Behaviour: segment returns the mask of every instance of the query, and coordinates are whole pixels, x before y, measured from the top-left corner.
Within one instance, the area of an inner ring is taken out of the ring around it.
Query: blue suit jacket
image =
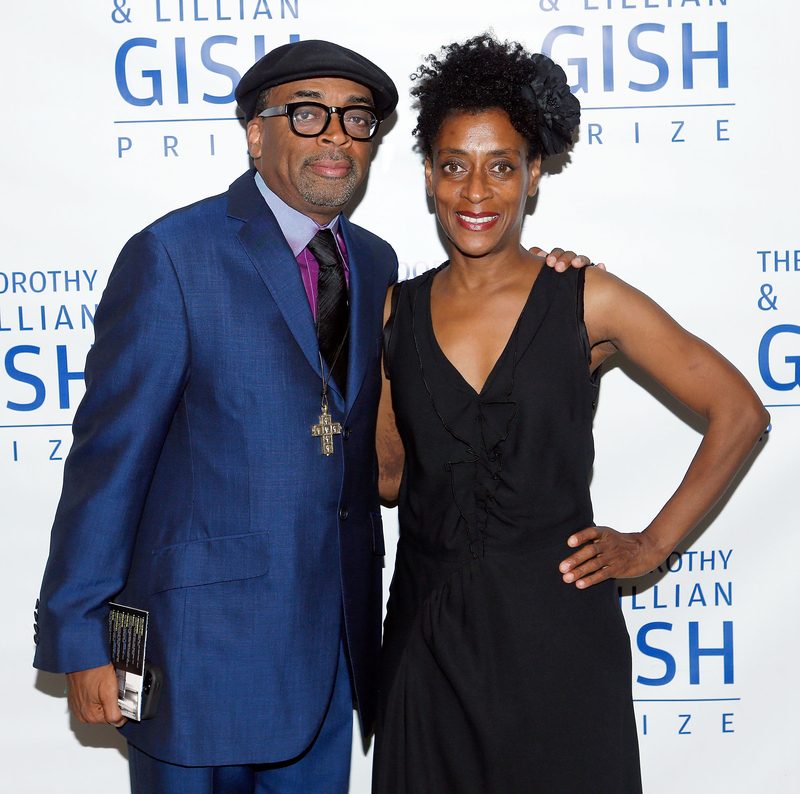
[[[325,457],[310,430],[320,414],[321,374],[314,324],[296,262],[250,171],[232,184],[228,192],[169,214],[132,238],[120,254],[95,317],[96,340],[86,362],[86,394],[78,410],[42,589],[35,666],[64,673],[104,665],[109,659],[106,619],[109,599],[151,611],[147,656],[164,670],[165,683],[157,717],[122,729],[133,745],[158,758],[187,766],[276,762],[297,756],[311,743],[322,721],[334,681],[340,637],[346,638],[363,730],[371,729],[375,710],[380,633],[382,541],[373,435],[380,388],[380,337],[385,293],[396,276],[396,258],[388,243],[341,218],[350,269],[351,324],[347,400],[333,390],[330,413],[344,428],[333,456]]]

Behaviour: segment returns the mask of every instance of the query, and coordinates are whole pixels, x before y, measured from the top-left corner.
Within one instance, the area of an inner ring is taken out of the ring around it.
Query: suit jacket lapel
[[[271,294],[286,323],[312,368],[321,376],[317,337],[312,315],[297,262],[276,221],[254,182],[254,171],[250,171],[234,182],[229,189],[228,215],[245,221],[237,236],[254,266]]]
[[[341,216],[340,223],[348,255],[350,308],[350,339],[347,398],[347,410],[348,414],[361,387],[371,356],[376,355],[376,331],[373,327],[373,315],[375,311],[375,273],[370,249],[364,245],[345,216]],[[382,307],[384,296],[378,296]]]

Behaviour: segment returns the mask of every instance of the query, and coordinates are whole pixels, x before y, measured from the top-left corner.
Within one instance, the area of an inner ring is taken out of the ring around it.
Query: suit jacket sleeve
[[[123,589],[129,570],[137,529],[155,467],[172,419],[189,376],[190,349],[184,301],[170,257],[156,235],[147,230],[132,238],[122,251],[113,270],[95,317],[96,340],[86,363],[86,393],[78,409],[73,426],[74,443],[65,464],[64,485],[51,536],[51,546],[40,599],[35,667],[53,672],[68,672],[100,666],[108,662],[107,602]]]

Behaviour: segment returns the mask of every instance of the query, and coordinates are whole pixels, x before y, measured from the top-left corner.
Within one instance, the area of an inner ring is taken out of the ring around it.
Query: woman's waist
[[[543,526],[534,522],[518,522],[510,526],[491,520],[483,526],[461,518],[435,526],[408,521],[400,517],[400,543],[431,559],[446,562],[454,562],[473,558],[528,554],[534,552],[541,556],[566,558],[572,550],[567,544],[568,538],[577,531],[593,525],[591,514],[583,517],[572,517],[567,521]]]

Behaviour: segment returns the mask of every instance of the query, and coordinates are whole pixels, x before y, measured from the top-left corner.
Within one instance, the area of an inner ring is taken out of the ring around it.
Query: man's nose
[[[347,133],[342,122],[341,116],[337,113],[332,113],[329,124],[323,132],[318,137],[318,141],[323,144],[327,144],[339,146],[345,145],[353,140]]]

